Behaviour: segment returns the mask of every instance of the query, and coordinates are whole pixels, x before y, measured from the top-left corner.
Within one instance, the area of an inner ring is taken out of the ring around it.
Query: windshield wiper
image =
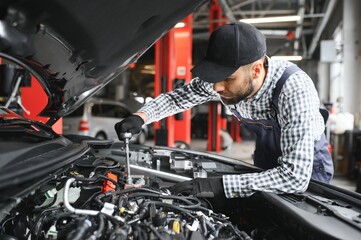
[[[51,127],[40,122],[37,122],[26,119],[8,119],[0,118],[0,135],[7,134],[17,134],[15,133],[29,134],[38,137],[49,139],[53,139],[57,134],[53,131]]]

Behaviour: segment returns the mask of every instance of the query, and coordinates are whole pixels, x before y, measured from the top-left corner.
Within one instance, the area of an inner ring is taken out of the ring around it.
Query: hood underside
[[[160,37],[176,24],[198,7],[205,0],[155,0],[151,1],[137,0],[74,0],[70,1],[58,0],[10,0],[0,2],[0,57],[9,60],[30,71],[39,81],[48,96],[48,103],[46,107],[39,115],[56,119],[74,110],[87,99],[113,79],[135,61]]]

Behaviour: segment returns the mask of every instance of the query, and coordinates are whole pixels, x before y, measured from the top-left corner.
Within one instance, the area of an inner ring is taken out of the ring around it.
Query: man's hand
[[[225,198],[224,190],[223,185],[223,181],[221,177],[215,177],[213,178],[198,178],[188,181],[180,182],[173,186],[170,190],[173,194],[185,193],[186,194],[193,195],[197,197],[212,198]]]
[[[120,137],[121,134],[126,132],[130,132],[133,135],[141,133],[142,129],[142,124],[143,126],[144,122],[143,118],[137,115],[133,115],[129,117],[124,119],[121,121],[115,124],[115,130],[117,134],[119,139],[122,140]]]

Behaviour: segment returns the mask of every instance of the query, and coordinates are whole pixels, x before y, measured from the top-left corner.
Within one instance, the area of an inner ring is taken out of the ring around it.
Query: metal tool
[[[126,159],[127,171],[127,183],[128,185],[132,185],[133,184],[130,171],[129,150],[129,140],[131,139],[132,135],[133,134],[129,132],[125,132],[125,133],[120,134],[120,138],[122,138],[124,140],[125,144]]]

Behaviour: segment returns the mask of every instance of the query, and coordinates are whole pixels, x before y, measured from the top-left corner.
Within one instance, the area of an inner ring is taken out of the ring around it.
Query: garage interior
[[[361,86],[360,78],[361,72],[361,49],[360,45],[361,33],[360,21],[361,3],[357,0],[241,0],[213,0],[201,6],[192,14],[179,23],[146,51],[144,55],[94,96],[98,98],[115,100],[124,103],[130,112],[134,112],[151,99],[163,92],[169,91],[190,81],[192,77],[189,70],[202,59],[206,51],[209,34],[217,27],[227,23],[241,20],[250,22],[263,32],[267,40],[267,55],[272,58],[285,58],[295,63],[312,78],[322,103],[331,113],[326,130],[326,135],[330,143],[335,167],[335,176],[333,184],[355,191],[361,178],[361,100],[360,96]],[[253,133],[239,125],[236,120],[224,110],[219,102],[211,102],[180,114],[167,118],[149,126],[144,144],[186,148],[212,152],[252,163],[255,137]],[[17,101],[15,108],[20,108],[26,116],[28,106],[38,105],[31,100],[35,87],[22,86],[24,90],[21,97],[21,102]],[[58,131],[63,132],[63,120],[57,123]],[[31,118],[42,119],[32,114],[28,114]],[[0,103],[5,105],[6,101],[2,98]]]
[[[356,1],[306,1],[302,0],[290,1],[234,1],[218,0],[201,6],[192,16],[192,64],[196,64],[205,54],[209,33],[216,27],[228,22],[244,19],[272,18],[282,16],[295,16],[300,18],[296,21],[255,23],[253,24],[265,34],[267,41],[267,54],[271,57],[287,57],[309,74],[317,88],[321,102],[333,113],[326,129],[326,134],[332,147],[335,170],[334,184],[348,189],[355,190],[359,173],[361,156],[359,152],[360,144],[360,102],[359,93],[361,89],[359,77],[360,73],[360,45],[361,31],[357,23],[360,19],[360,3]],[[213,151],[217,153],[252,162],[252,155],[254,148],[254,134],[243,127],[238,126],[237,121],[221,111],[213,113],[211,104],[191,109],[191,142],[184,136],[178,136],[174,133],[175,138],[169,141],[175,141],[174,145],[184,147],[184,141],[192,149]],[[113,86],[102,96],[118,95],[112,92],[118,87],[129,89],[129,93],[136,93],[136,98],[145,102],[154,96],[154,77],[157,77],[155,66],[156,45],[148,50],[139,60],[135,66],[121,76],[126,80],[118,80],[126,84]],[[211,124],[217,125],[217,120],[221,122],[215,132],[222,132],[223,135],[212,133],[209,118],[210,112],[219,118]],[[159,142],[151,138],[147,140],[148,145],[156,144],[167,145],[167,143]],[[182,76],[175,76],[175,82],[182,82]],[[225,134],[222,129],[227,130]]]

